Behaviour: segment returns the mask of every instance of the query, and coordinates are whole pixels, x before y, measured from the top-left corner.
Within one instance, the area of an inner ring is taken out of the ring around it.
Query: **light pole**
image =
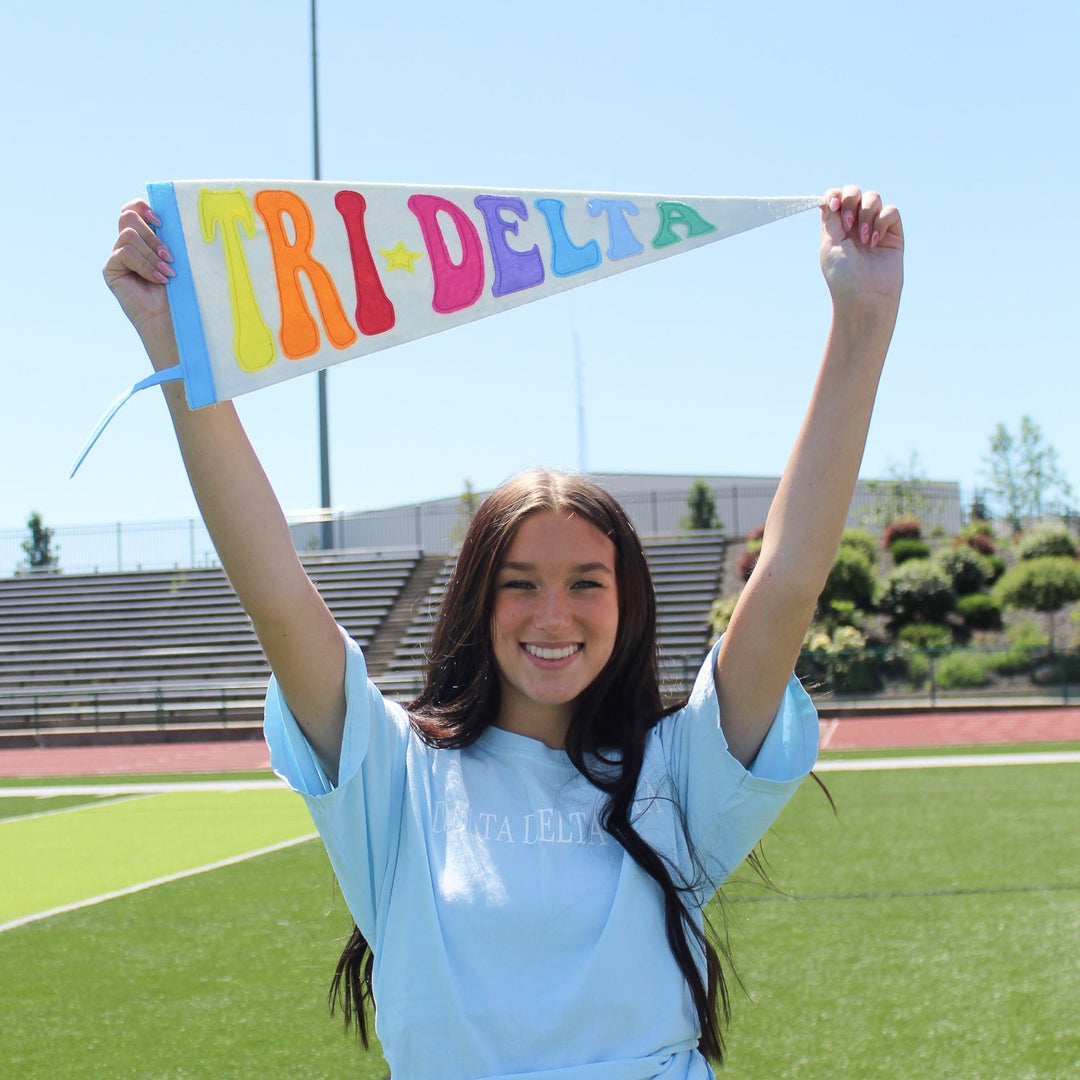
[[[323,517],[321,524],[321,550],[329,550],[333,547],[332,522],[330,516],[331,498],[329,464],[328,411],[327,402],[327,372],[325,368],[317,371],[317,384],[320,464],[320,494]],[[313,171],[315,181],[321,180],[319,129],[316,0],[311,0],[310,6],[311,18],[311,53],[313,128]]]

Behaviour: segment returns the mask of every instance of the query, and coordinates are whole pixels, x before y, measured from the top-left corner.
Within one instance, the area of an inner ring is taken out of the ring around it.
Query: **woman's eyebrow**
[[[572,573],[594,573],[599,571],[614,575],[613,569],[604,562],[589,562],[571,567]],[[503,563],[500,569],[505,571],[528,572],[535,571],[536,565],[528,562],[508,561]]]

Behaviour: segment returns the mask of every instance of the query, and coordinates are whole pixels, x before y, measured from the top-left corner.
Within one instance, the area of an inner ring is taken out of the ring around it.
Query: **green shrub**
[[[1074,558],[1063,556],[1046,556],[1027,559],[1006,572],[994,587],[994,595],[1002,606],[1022,608],[1046,613],[1055,611],[1080,598],[1080,563]]]
[[[1073,683],[1080,680],[1080,657],[1074,649],[1070,651],[1057,653],[1049,660],[1038,667],[1033,674],[1033,681],[1040,685],[1059,685],[1065,682]]]
[[[1016,549],[1018,558],[1022,561],[1051,557],[1077,558],[1078,552],[1077,541],[1064,526],[1048,526],[1032,531],[1021,538]]]
[[[993,670],[1004,676],[1018,675],[1030,672],[1033,666],[1033,657],[1027,649],[1022,647],[1013,647],[1003,652],[988,654],[988,662]]]
[[[1010,647],[1003,652],[994,654],[991,659],[994,669],[1003,675],[1018,675],[1030,672],[1037,663],[1041,662],[1049,645],[1049,638],[1041,627],[1033,620],[1025,620],[1008,628],[1006,632]]]
[[[817,601],[818,615],[825,616],[833,609],[834,602],[850,602],[856,609],[865,610],[872,609],[876,584],[876,580],[872,563],[860,549],[850,546],[841,546],[827,578],[825,586]]]
[[[897,640],[902,644],[911,646],[919,650],[927,650],[940,651],[950,649],[953,644],[953,636],[951,630],[946,626],[936,623],[915,622],[907,624],[899,629],[897,633]]]
[[[906,649],[901,652],[906,677],[914,687],[923,687],[928,681],[930,668],[930,660],[926,653],[915,649]]]
[[[727,629],[737,601],[737,597],[722,597],[716,599],[711,605],[708,617],[708,622],[713,641],[719,638]]]
[[[977,653],[957,651],[943,656],[936,666],[935,677],[936,684],[943,689],[966,689],[987,686],[991,680],[991,665],[987,656]]]
[[[941,569],[930,560],[922,559],[907,562],[893,569],[886,578],[878,599],[878,609],[888,615],[896,626],[916,622],[942,623],[955,606],[956,597],[950,581]]]
[[[997,554],[980,556],[984,569],[987,586],[991,586],[997,582],[1004,574],[1007,568],[1007,564],[1004,558]]]
[[[1049,638],[1042,627],[1034,620],[1029,619],[1009,627],[1006,632],[1010,644],[1014,647],[1027,650],[1044,649],[1048,647],[1050,643]]]
[[[980,591],[987,583],[988,578],[987,569],[984,563],[985,556],[981,556],[966,544],[941,550],[934,558],[948,576],[958,596],[963,597]]]
[[[871,565],[875,565],[877,560],[877,542],[872,534],[862,529],[849,528],[844,530],[840,541],[841,547],[849,547],[861,552],[866,556]]]
[[[959,597],[956,607],[966,626],[973,630],[1000,630],[1002,626],[1001,609],[996,600],[988,594],[977,592]]]
[[[823,617],[826,622],[834,628],[842,626],[856,626],[859,610],[853,602],[848,600],[834,599],[829,602],[829,608]]]
[[[899,538],[889,545],[888,551],[897,566],[906,562],[917,559],[926,559],[930,553],[929,545],[923,540],[916,538]]]
[[[1064,525],[1047,525],[1024,534],[1016,545],[1016,557],[1022,561],[1031,558],[1049,558],[1052,554],[1067,558],[1076,558],[1078,550],[1076,539]]]

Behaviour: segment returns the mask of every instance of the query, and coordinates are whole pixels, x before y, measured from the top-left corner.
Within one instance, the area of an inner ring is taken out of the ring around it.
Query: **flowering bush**
[[[901,519],[889,523],[882,532],[882,546],[886,549],[890,549],[895,541],[902,539],[921,539],[921,525],[916,519]]]
[[[810,629],[804,645],[804,662],[800,666],[800,673],[820,682],[821,688],[840,693],[860,693],[878,690],[881,686],[881,658],[867,651],[867,639],[856,627],[846,625],[838,627],[830,634],[820,629]]]

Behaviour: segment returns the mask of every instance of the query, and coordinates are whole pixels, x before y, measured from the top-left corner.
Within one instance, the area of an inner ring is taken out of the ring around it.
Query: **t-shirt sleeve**
[[[819,732],[817,711],[798,679],[793,675],[765,739],[748,770],[731,755],[722,729],[714,675],[717,645],[703,663],[686,706],[657,725],[656,736],[662,744],[667,770],[704,876],[699,892],[705,901],[753,849],[793,795],[816,761]]]
[[[392,875],[404,795],[409,724],[405,710],[395,702],[387,701],[367,676],[366,662],[358,645],[342,630],[346,648],[345,688],[347,708],[336,786],[330,779],[287,704],[275,678],[271,679],[266,698],[264,731],[274,772],[303,797],[328,853],[350,912],[368,940],[372,942],[386,885]]]

